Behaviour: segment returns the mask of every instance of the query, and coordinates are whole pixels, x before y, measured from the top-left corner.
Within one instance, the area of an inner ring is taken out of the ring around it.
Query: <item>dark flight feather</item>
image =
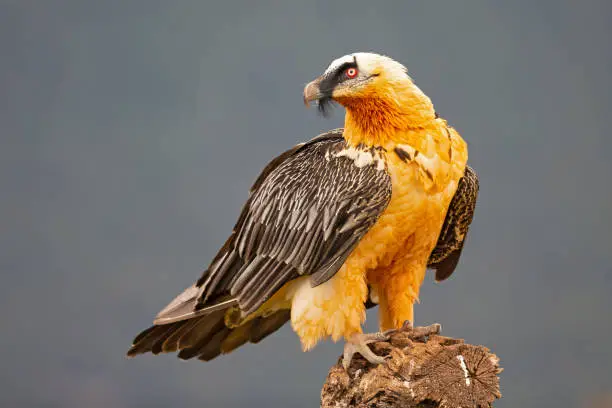
[[[449,206],[436,246],[430,256],[428,263],[428,267],[436,271],[435,279],[438,281],[446,280],[454,271],[458,263],[468,230],[473,218],[479,189],[478,177],[472,168],[466,166],[464,175],[459,181],[457,189]]]

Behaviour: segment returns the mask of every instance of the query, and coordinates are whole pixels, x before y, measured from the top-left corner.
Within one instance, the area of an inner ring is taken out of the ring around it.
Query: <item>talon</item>
[[[401,332],[407,333],[409,338],[414,339],[420,339],[435,334],[439,334],[441,330],[441,326],[438,322],[428,326],[420,326],[414,327],[410,321],[406,320],[400,328],[394,329],[390,329],[384,332],[386,335],[390,335],[394,333]]]
[[[412,322],[409,320],[405,320],[401,328],[399,329],[402,331],[412,331],[414,328]]]
[[[347,371],[352,361],[352,359],[355,353],[360,353],[369,363],[376,365],[381,364],[385,361],[385,357],[376,355],[367,345],[371,343],[388,340],[390,336],[385,332],[376,332],[378,333],[360,334],[356,334],[347,339],[344,347],[343,360],[343,366]]]
[[[412,323],[408,320],[406,320],[400,328],[397,328],[389,329],[383,332],[385,335],[389,336],[395,333],[400,332],[410,332],[414,330]]]
[[[410,337],[417,338],[424,338],[435,334],[439,334],[441,330],[441,326],[439,323],[435,323],[428,326],[422,326],[412,327],[409,329],[410,333]]]

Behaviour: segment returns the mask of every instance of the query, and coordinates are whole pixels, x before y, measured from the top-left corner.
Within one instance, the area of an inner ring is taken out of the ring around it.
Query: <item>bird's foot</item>
[[[390,336],[385,332],[376,332],[378,333],[358,334],[354,334],[350,337],[347,340],[344,347],[343,360],[343,366],[347,371],[355,353],[359,353],[369,362],[376,365],[383,363],[386,358],[376,355],[368,346],[368,344],[376,342],[388,340]]]
[[[421,339],[429,336],[435,334],[439,334],[441,330],[441,326],[438,322],[428,326],[420,326],[414,327],[410,321],[406,320],[402,326],[398,329],[394,329],[386,330],[383,334],[389,337],[393,334],[399,332],[403,332],[408,334],[409,338],[414,339]]]

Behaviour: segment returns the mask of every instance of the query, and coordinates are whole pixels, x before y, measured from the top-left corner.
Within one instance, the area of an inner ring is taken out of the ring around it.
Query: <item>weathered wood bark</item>
[[[341,360],[331,368],[321,394],[321,408],[405,408],[430,408],[439,407],[450,408],[491,407],[494,400],[501,397],[498,374],[502,371],[498,364],[499,359],[485,347],[465,344],[463,340],[439,336],[440,325],[412,328],[408,326],[392,334],[388,341],[373,344],[372,349],[376,354],[387,356],[387,362],[375,367],[360,356],[355,356],[347,372],[342,366]]]

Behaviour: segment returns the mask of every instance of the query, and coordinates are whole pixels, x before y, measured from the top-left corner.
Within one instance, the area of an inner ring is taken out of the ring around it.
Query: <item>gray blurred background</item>
[[[5,407],[316,407],[327,370],[341,352],[341,344],[323,343],[310,353],[302,353],[297,338],[288,326],[257,346],[250,345],[210,363],[182,362],[172,356],[123,358],[132,339],[172,297],[195,280],[228,235],[256,175],[271,158],[288,147],[342,124],[344,111],[336,109],[329,120],[302,106],[302,86],[323,71],[332,59],[357,50],[385,53],[407,65],[412,77],[470,144],[470,162],[480,175],[481,189],[476,216],[460,267],[449,281],[437,285],[429,275],[416,310],[417,323],[441,322],[445,334],[490,347],[502,360],[502,399],[496,407],[600,407],[612,390],[612,299],[612,180],[610,117],[612,105],[612,3],[608,1],[393,1],[228,2],[145,0],[1,1],[0,6],[0,348],[0,406]],[[367,330],[376,330],[376,312],[368,314]]]

